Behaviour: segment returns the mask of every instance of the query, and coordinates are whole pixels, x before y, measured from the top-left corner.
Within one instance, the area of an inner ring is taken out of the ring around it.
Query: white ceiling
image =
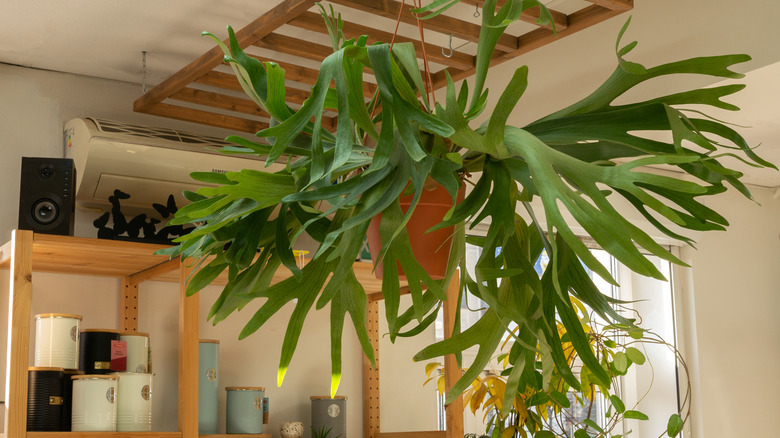
[[[201,33],[204,29],[224,37],[226,24],[239,29],[277,4],[281,0],[66,0],[0,0],[0,62],[23,66],[137,83],[142,83],[142,51],[148,51],[146,84],[154,85],[214,46]],[[780,88],[780,52],[775,45],[780,36],[776,21],[780,16],[780,3],[775,0],[752,0],[748,6],[735,6],[730,0],[635,0],[631,27],[624,43],[636,39],[640,44],[631,57],[647,65],[688,57],[729,53],[749,53],[755,60],[737,68],[747,74],[748,89],[728,99],[742,108],[741,112],[716,115],[750,128],[741,130],[752,145],[762,144],[758,153],[776,163],[780,163]],[[530,87],[524,98],[526,112],[513,117],[519,123],[559,108],[592,89],[614,68],[614,40],[627,15],[623,15],[522,57],[514,63],[497,68],[491,81],[506,82],[513,69],[524,63],[531,68]],[[748,183],[769,187],[780,187],[780,171],[746,170]],[[575,0],[551,0],[551,5]]]

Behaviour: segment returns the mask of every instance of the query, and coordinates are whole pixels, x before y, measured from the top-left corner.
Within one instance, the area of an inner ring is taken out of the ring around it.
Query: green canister
[[[218,364],[219,340],[211,340],[201,339],[199,342],[199,383],[198,406],[199,434],[217,434],[218,405]]]
[[[226,399],[226,432],[229,434],[259,434],[263,433],[263,411],[264,387],[226,387],[227,394]]]

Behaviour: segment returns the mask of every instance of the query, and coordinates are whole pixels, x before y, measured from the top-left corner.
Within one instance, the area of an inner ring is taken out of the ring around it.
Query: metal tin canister
[[[127,362],[126,371],[137,373],[150,373],[151,371],[149,364],[150,346],[150,341],[149,334],[137,332],[122,332],[119,339],[127,343]]]
[[[116,402],[118,377],[114,375],[88,375],[72,375],[73,385],[72,431],[93,431],[112,432],[116,431],[116,424],[117,406]]]
[[[118,377],[117,394],[117,432],[134,431],[152,431],[152,374],[144,373],[121,372],[113,374]]]
[[[263,433],[263,401],[265,388],[261,387],[226,387],[226,432],[229,434],[259,434]]]
[[[199,388],[198,403],[199,413],[198,417],[200,434],[217,434],[218,402],[218,372],[219,340],[213,340],[201,339],[199,342]]]
[[[72,376],[77,375],[84,375],[85,373],[79,370],[65,370],[63,379],[62,380],[62,415],[60,431],[70,431],[71,429],[73,383]]]
[[[53,313],[35,315],[35,343],[34,366],[39,367],[54,367],[66,369],[77,369],[79,356],[79,331],[82,315]]]
[[[111,341],[119,341],[120,337],[119,331],[106,329],[92,329],[88,330],[82,330],[80,334],[79,361],[79,369],[86,372],[87,375],[102,374],[107,374],[113,372],[111,369]]]
[[[336,396],[334,399],[329,396],[311,396],[311,427],[315,430],[330,430],[329,436],[339,436],[342,438],[347,438],[346,429],[346,407],[347,397],[343,396]]]
[[[65,369],[56,367],[28,367],[27,431],[59,431],[61,426],[62,408],[62,381]]]

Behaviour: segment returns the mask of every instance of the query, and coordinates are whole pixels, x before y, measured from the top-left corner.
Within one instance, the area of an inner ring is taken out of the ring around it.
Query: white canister
[[[150,348],[150,341],[149,334],[136,332],[122,332],[120,335],[120,341],[126,342],[127,350],[127,362],[126,371],[134,373],[150,373],[151,371],[149,364]]]
[[[152,431],[152,374],[146,373],[142,373],[122,372],[113,374],[119,377],[117,388],[117,431],[121,432],[128,431]]]
[[[117,406],[116,402],[118,377],[114,375],[73,375],[72,422],[71,431],[116,431],[116,424]]]
[[[80,324],[82,319],[82,315],[51,313],[35,315],[35,350],[34,363],[36,367],[55,367],[67,369],[78,369]]]

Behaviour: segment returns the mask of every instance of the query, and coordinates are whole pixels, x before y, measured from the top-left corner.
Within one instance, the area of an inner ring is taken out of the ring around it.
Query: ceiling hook
[[[454,52],[452,46],[452,41],[453,35],[451,32],[449,35],[449,41],[447,50],[446,52],[444,47],[442,47],[442,55],[448,58],[452,57]]]
[[[476,9],[473,15],[475,19],[476,18],[479,18],[481,14],[480,15],[479,8],[479,3],[475,3]]]

